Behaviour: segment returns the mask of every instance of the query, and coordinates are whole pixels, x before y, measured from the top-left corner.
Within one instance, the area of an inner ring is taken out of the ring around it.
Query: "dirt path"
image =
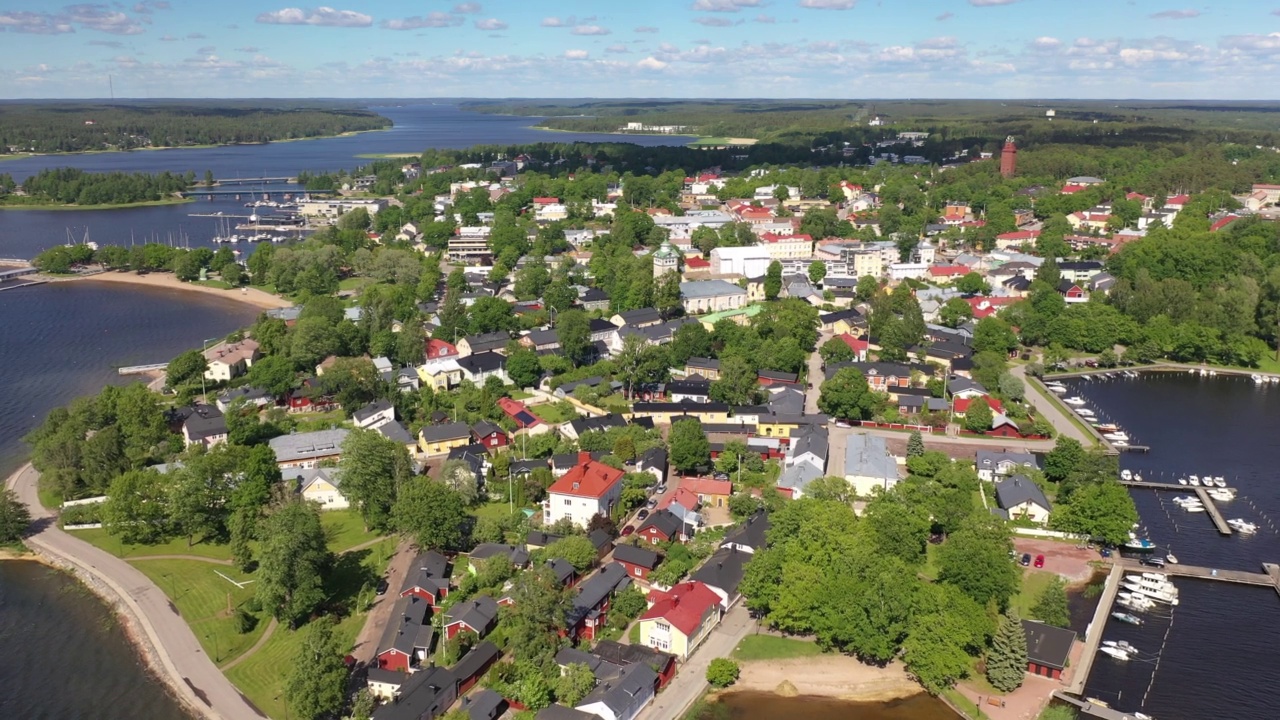
[[[268,642],[278,626],[278,621],[273,617],[269,624],[261,637],[248,649],[243,653],[234,659],[223,665],[219,669],[224,673],[239,664],[258,651]]]
[[[177,554],[162,554],[156,555],[133,556],[122,558],[127,561],[174,560],[192,561],[229,566],[233,564],[230,560],[211,558],[200,556]]]
[[[912,680],[900,663],[893,663],[884,669],[863,663],[852,657],[834,654],[826,654],[812,657],[777,660],[748,661],[741,663],[741,675],[733,689],[775,693],[783,683],[788,683],[787,694],[809,695],[832,697],[849,700],[879,702],[909,697],[922,692],[921,687]]]

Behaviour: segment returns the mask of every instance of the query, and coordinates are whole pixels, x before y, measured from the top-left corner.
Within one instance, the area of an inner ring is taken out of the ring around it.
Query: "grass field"
[[[306,629],[291,630],[281,625],[262,648],[226,673],[229,679],[261,710],[271,718],[282,719],[287,718],[283,692],[289,669],[293,667]],[[344,618],[338,625],[336,633],[344,647],[352,645],[364,622],[365,616],[361,613]]]
[[[359,277],[351,277],[340,280],[339,286],[339,290],[346,291],[359,290],[373,281],[369,278]]]
[[[233,610],[253,596],[255,587],[250,583],[239,588],[226,578],[239,582],[252,579],[234,568],[187,560],[143,560],[131,562],[167,594],[200,642],[206,653],[217,664],[222,664],[240,655],[252,646],[264,631],[268,623],[267,619],[261,617],[252,631],[241,635]]]
[[[210,544],[198,542],[189,547],[185,538],[172,539],[166,542],[152,545],[130,545],[122,543],[118,538],[108,535],[104,529],[91,529],[67,531],[74,536],[98,547],[118,557],[126,559],[139,556],[166,555],[191,555],[223,560],[229,560],[231,556],[229,545]]]
[[[1019,592],[1011,599],[1010,606],[1018,611],[1021,618],[1033,618],[1031,609],[1037,602],[1044,591],[1055,577],[1054,573],[1024,569]]]
[[[535,414],[546,422],[552,424],[557,424],[570,421],[578,417],[576,409],[568,402],[561,401],[556,403],[547,403],[534,406],[530,408]]]
[[[747,635],[732,652],[734,659],[743,661],[762,660],[772,660],[809,657],[820,655],[822,651],[815,642],[768,635]]]
[[[320,516],[322,525],[325,529],[328,547],[335,553],[341,552],[350,548],[379,537],[379,532],[365,530],[363,520],[357,511],[353,510],[334,510],[322,512]]]

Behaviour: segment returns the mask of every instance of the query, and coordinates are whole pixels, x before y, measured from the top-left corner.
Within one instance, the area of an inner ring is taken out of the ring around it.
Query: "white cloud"
[[[668,67],[668,63],[659,60],[652,56],[649,56],[637,63],[637,67],[647,70],[661,70]]]
[[[639,33],[656,33],[659,31],[657,27],[649,26],[639,26],[634,29],[634,32]]]
[[[776,17],[761,13],[754,18],[753,19],[754,22],[764,24],[775,24],[777,20],[776,21]]]
[[[508,24],[500,20],[493,18],[478,20],[474,22],[474,26],[478,29],[488,31],[493,31],[504,30],[508,28]]]
[[[852,9],[856,4],[856,0],[800,0],[800,7],[809,9],[830,10],[845,10]]]
[[[372,16],[355,11],[334,9],[323,5],[314,9],[286,8],[275,11],[261,13],[255,18],[257,23],[287,25],[304,25],[334,27],[368,27],[372,25]]]
[[[630,50],[625,44],[614,44],[605,48],[605,53],[620,54],[625,54],[630,52]]]
[[[740,23],[741,21],[736,22],[727,18],[719,17],[713,17],[702,16],[693,18],[693,22],[708,27],[728,27]]]
[[[442,28],[459,26],[466,21],[461,16],[440,12],[432,12],[424,16],[417,16],[400,19],[390,19],[381,21],[381,27],[392,30],[409,30],[425,28]]]
[[[575,49],[569,49],[564,52],[564,56],[566,59],[577,60],[584,60],[589,57],[589,53],[587,50]]]
[[[752,7],[759,7],[761,4],[761,0],[695,0],[691,7],[692,10],[702,12],[740,12],[743,8]]]
[[[170,3],[165,0],[143,0],[133,5],[132,12],[139,14],[150,14],[156,10],[170,10]]]
[[[598,36],[611,34],[610,29],[597,25],[580,25],[573,28],[571,33],[575,35],[588,36]]]
[[[1062,41],[1056,38],[1047,36],[1041,36],[1032,41],[1032,47],[1038,50],[1047,50],[1056,49],[1062,46]]]
[[[540,24],[544,27],[565,27],[573,24],[558,17],[544,17]]]
[[[456,14],[477,14],[481,13],[483,9],[480,3],[474,2],[463,2],[454,6],[452,12]]]
[[[1193,9],[1186,9],[1182,10],[1167,10],[1155,13],[1149,16],[1153,19],[1170,19],[1174,20],[1183,19],[1190,19],[1200,16],[1200,11]]]

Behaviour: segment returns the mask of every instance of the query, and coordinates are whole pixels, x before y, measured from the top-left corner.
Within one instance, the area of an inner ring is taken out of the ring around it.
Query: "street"
[[[680,667],[676,675],[667,687],[657,695],[656,700],[637,716],[639,720],[677,720],[707,690],[706,671],[711,661],[716,658],[729,657],[740,641],[757,627],[756,621],[751,618],[744,604],[740,602],[723,617],[721,623]]]

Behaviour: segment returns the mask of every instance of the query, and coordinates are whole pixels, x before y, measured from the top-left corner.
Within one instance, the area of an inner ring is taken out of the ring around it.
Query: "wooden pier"
[[[160,363],[156,364],[142,365],[119,367],[118,374],[124,376],[124,375],[145,374],[159,371],[163,371],[167,369],[169,363]]]
[[[1117,566],[1131,571],[1159,573],[1173,577],[1184,577],[1274,588],[1280,594],[1280,566],[1270,563],[1263,563],[1263,572],[1259,573],[1235,570],[1230,570],[1175,564],[1169,564],[1162,568],[1143,565],[1138,561],[1126,558],[1117,558]]]
[[[1204,506],[1207,513],[1220,534],[1227,536],[1232,535],[1233,531],[1207,492],[1207,488],[1200,486],[1195,486],[1166,483],[1158,483],[1120,480],[1121,484],[1131,487],[1140,487],[1161,490],[1186,491],[1190,490],[1195,492]]]
[[[1075,668],[1071,683],[1067,688],[1067,692],[1078,694],[1083,692],[1110,615],[1111,608],[1119,590],[1126,566],[1119,564],[1114,564],[1109,574],[1093,618],[1086,631],[1085,643],[1079,666]]]
[[[1137,720],[1137,715],[1123,712],[1099,705],[1092,701],[1074,697],[1061,690],[1055,690],[1052,697],[1076,707],[1084,717],[1095,718],[1102,720]]]

